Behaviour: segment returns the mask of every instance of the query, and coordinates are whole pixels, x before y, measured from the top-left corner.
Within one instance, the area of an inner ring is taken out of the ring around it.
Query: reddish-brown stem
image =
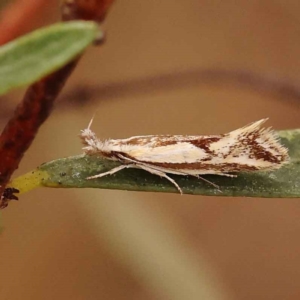
[[[5,127],[0,137],[0,155],[1,159],[0,170],[0,181],[2,187],[6,186],[12,174],[17,168],[24,154],[31,144],[39,128],[49,115],[53,106],[54,101],[71,73],[76,65],[78,60],[75,60],[68,64],[58,71],[43,79],[29,87],[25,94],[22,102],[17,107],[13,116]],[[4,200],[0,204],[0,208],[6,207],[7,203],[6,199],[1,199]]]
[[[8,201],[12,199],[11,192],[9,198],[3,194],[5,187],[9,181],[12,174],[17,168],[25,152],[29,147],[34,139],[37,132],[42,123],[45,121],[51,112],[54,102],[66,81],[72,72],[77,63],[79,58],[76,59],[57,71],[34,84],[29,87],[22,101],[17,107],[13,116],[5,127],[0,137],[0,155],[1,159],[0,170],[0,195],[2,195],[0,201],[0,208],[4,208],[8,205]],[[62,9],[62,16],[63,20],[80,19],[85,19],[97,21],[102,21],[106,14],[108,8],[113,0],[65,0]]]

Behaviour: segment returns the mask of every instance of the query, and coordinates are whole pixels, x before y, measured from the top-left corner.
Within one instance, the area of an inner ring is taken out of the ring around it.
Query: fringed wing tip
[[[269,118],[266,118],[259,120],[248,124],[241,129],[243,129],[249,131],[254,131],[259,128],[261,127],[261,125],[268,121]]]
[[[288,163],[290,159],[288,153],[288,149],[280,143],[280,138],[276,132],[270,127],[268,128],[262,128],[259,130],[260,138],[263,142],[269,145],[270,149],[277,151],[278,155],[280,155],[282,156],[281,163],[282,164]]]
[[[267,159],[269,156],[270,161],[274,161],[274,169],[281,167],[284,164],[288,163],[289,161],[288,149],[281,144],[279,136],[277,134],[271,127],[267,128],[261,128],[261,125],[269,119],[267,118],[254,122],[249,124],[241,128],[231,132],[229,135],[235,136],[235,139],[241,142],[245,145],[245,151],[253,151],[257,157],[263,153]],[[253,148],[253,150],[248,149]]]

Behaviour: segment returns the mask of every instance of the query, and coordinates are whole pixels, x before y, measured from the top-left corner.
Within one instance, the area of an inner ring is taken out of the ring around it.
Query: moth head
[[[91,155],[96,154],[101,155],[110,151],[105,151],[105,140],[104,142],[98,139],[95,133],[90,129],[95,115],[94,115],[90,122],[89,123],[87,128],[81,131],[80,135],[79,136],[84,146],[83,149],[84,153]]]
[[[87,128],[81,131],[80,135],[79,135],[82,141],[83,145],[88,146],[83,149],[85,150],[93,150],[89,148],[93,148],[95,147],[97,143],[97,139],[96,135],[90,128],[92,124],[94,117],[93,115],[93,117],[89,123]]]

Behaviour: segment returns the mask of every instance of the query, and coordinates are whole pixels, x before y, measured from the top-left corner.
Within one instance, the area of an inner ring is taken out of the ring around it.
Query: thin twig
[[[61,102],[65,102],[65,107],[69,104],[81,106],[99,99],[98,95],[101,95],[101,101],[118,99],[124,97],[141,95],[149,93],[165,91],[171,90],[177,88],[184,88],[198,86],[212,85],[215,87],[229,86],[243,89],[247,89],[251,92],[268,94],[274,97],[279,97],[286,101],[295,101],[298,105],[300,102],[300,86],[295,82],[276,76],[265,74],[260,74],[246,70],[214,69],[207,69],[199,68],[181,72],[177,72],[167,73],[127,80],[120,82],[111,82],[95,85],[78,85],[63,95],[60,99]]]

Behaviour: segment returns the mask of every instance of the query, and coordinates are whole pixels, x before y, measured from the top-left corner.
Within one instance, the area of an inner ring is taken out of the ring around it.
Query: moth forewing
[[[230,132],[226,134],[209,136],[158,135],[142,136],[137,136],[125,139],[117,139],[99,140],[91,129],[92,119],[87,129],[82,131],[80,136],[85,147],[83,149],[87,155],[98,155],[107,159],[120,161],[122,165],[107,172],[97,174],[87,178],[92,179],[113,174],[127,168],[136,168],[143,169],[153,174],[164,177],[174,184],[178,190],[182,193],[181,189],[175,181],[166,174],[189,175],[196,176],[216,187],[216,185],[199,176],[200,175],[211,174],[224,176],[235,177],[232,173],[257,171],[262,170],[269,171],[277,169],[289,161],[288,150],[280,144],[279,139],[275,132],[269,128],[263,128],[259,127],[268,119],[262,119]]]

